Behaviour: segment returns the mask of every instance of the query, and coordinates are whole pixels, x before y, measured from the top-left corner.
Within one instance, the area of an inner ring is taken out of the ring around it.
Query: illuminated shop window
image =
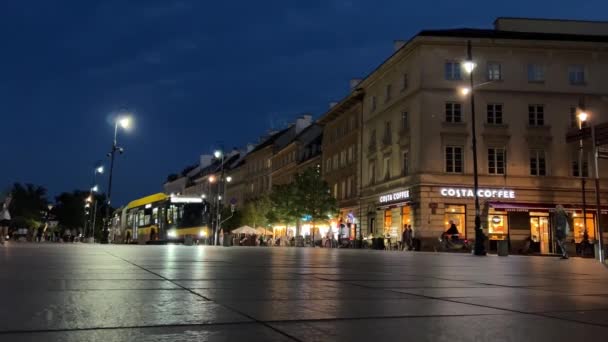
[[[508,234],[508,223],[507,216],[506,212],[501,212],[493,210],[495,209],[490,209],[488,217],[488,232],[491,234],[504,234],[504,235]]]
[[[444,231],[447,231],[450,227],[450,221],[453,221],[457,228],[461,236],[465,236],[466,232],[466,205],[446,205],[445,210],[444,219],[444,223],[445,227]]]
[[[578,243],[582,242],[584,234],[584,228],[583,217],[582,213],[573,213],[573,223],[574,227],[573,231],[575,242]],[[595,221],[593,213],[586,213],[586,222],[587,233],[589,240],[595,240]]]
[[[388,209],[384,211],[384,229],[385,233],[390,231],[392,224],[392,216],[391,211],[392,210]]]

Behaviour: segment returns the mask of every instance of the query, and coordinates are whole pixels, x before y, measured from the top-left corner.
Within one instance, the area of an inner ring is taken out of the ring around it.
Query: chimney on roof
[[[407,42],[404,40],[394,40],[393,43],[393,47],[395,52],[402,48]]]
[[[298,134],[312,123],[312,115],[306,114],[297,119],[295,125],[295,132],[296,136]]]
[[[362,81],[362,79],[358,78],[352,78],[349,83],[350,89],[351,91],[357,88],[357,87]]]
[[[337,105],[339,103],[337,102],[330,102],[329,105],[329,109],[331,109]]]

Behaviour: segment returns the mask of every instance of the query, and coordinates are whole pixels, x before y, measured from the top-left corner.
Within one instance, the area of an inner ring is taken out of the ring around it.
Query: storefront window
[[[466,220],[465,216],[466,212],[466,205],[446,205],[445,210],[444,218],[445,230],[446,232],[450,227],[450,221],[452,221],[456,226],[459,232],[462,236],[466,235]]]
[[[573,216],[573,221],[574,227],[573,231],[574,237],[576,243],[581,243],[584,236],[585,226],[584,226],[582,213],[574,213]],[[587,213],[585,222],[587,230],[588,240],[595,240],[595,221],[593,213]]]
[[[401,231],[403,231],[405,225],[407,225],[411,224],[411,207],[409,206],[403,206],[401,209],[401,215],[402,223],[400,229],[401,227]]]
[[[488,230],[489,234],[497,234],[504,235],[508,234],[508,226],[507,213],[494,210],[495,209],[490,209],[488,216]]]
[[[540,254],[547,254],[552,252],[554,248],[551,239],[551,235],[549,221],[549,214],[545,212],[530,212],[530,216],[531,238],[532,242],[540,244]]]
[[[392,217],[391,210],[389,209],[384,211],[384,231],[385,233],[390,232],[390,231],[392,224]]]

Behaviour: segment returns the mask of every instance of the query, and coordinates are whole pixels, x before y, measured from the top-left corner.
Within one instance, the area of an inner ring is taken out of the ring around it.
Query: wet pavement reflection
[[[608,270],[592,260],[578,259],[562,260],[544,257],[475,257],[470,255],[337,249],[182,246],[124,246],[36,244],[14,244],[0,248],[0,341],[336,341],[397,340],[405,336],[414,341],[478,341],[493,340],[516,341],[552,341],[608,335]]]

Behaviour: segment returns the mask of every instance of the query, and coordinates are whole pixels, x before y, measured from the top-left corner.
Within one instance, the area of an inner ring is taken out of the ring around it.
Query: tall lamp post
[[[214,153],[214,157],[220,161],[220,176],[217,182],[216,211],[216,218],[213,241],[213,245],[217,245],[219,240],[219,235],[221,216],[221,212],[220,208],[221,204],[224,185],[225,180],[224,175],[224,167],[225,155],[222,150],[216,150]]]
[[[85,231],[85,237],[89,236],[93,239],[92,242],[94,242],[96,219],[96,213],[97,205],[95,193],[99,192],[99,187],[97,181],[97,174],[104,174],[104,165],[100,165],[94,168],[93,185],[90,190],[90,195],[93,199],[93,214],[90,225],[91,228],[87,231]]]
[[[587,247],[589,242],[588,239],[588,234],[586,221],[587,217],[586,212],[586,180],[584,172],[584,144],[582,131],[588,117],[586,112],[581,108],[577,116],[578,119],[579,131],[581,133],[581,137],[579,141],[579,150],[578,171],[581,182],[582,207],[583,215],[583,236],[582,245]]]
[[[115,126],[114,137],[112,146],[111,151],[107,154],[110,158],[110,165],[107,195],[107,200],[104,230],[102,238],[102,243],[108,243],[109,230],[110,224],[110,216],[111,194],[112,188],[113,172],[114,160],[116,152],[123,153],[125,150],[117,145],[117,134],[119,126],[124,129],[128,129],[131,125],[131,118],[127,115],[116,117],[115,122]]]
[[[473,72],[476,66],[474,62],[473,63],[471,42],[470,39],[467,43],[467,59],[464,64],[465,69],[469,75],[469,79],[470,87],[467,91],[463,91],[464,94],[469,93],[470,99],[472,133],[472,146],[474,174],[474,187],[475,209],[475,237],[474,254],[478,256],[485,256],[486,254],[485,246],[484,242],[485,238],[481,226],[481,217],[478,190],[478,169],[477,146],[476,123],[474,91],[474,81]]]

